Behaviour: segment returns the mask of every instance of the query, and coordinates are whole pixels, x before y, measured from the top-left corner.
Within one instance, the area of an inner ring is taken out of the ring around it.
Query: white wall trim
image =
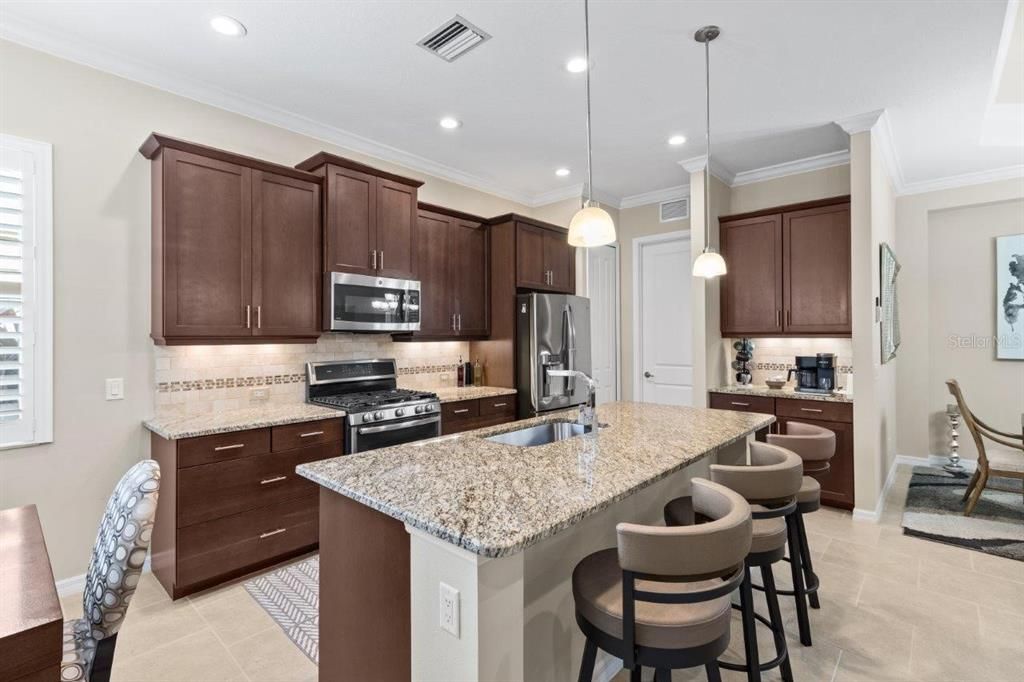
[[[618,209],[623,209],[652,204],[679,200],[690,196],[690,188],[688,184],[686,185],[680,185],[638,194],[626,196],[621,199],[618,205]]]
[[[884,109],[880,109],[835,120],[834,123],[837,125],[849,135],[870,131],[886,111]]]
[[[724,166],[717,159],[711,158],[711,174],[727,185],[731,187],[736,175]],[[678,163],[690,174],[703,171],[707,165],[708,156],[706,154],[679,161]]]
[[[894,139],[887,113],[884,109],[871,133],[877,137],[879,150],[882,156],[883,163],[889,175],[894,192],[898,195],[903,193],[906,184],[902,169],[896,152]]]
[[[948,455],[940,455],[932,453],[925,457],[902,455],[896,456],[889,470],[874,510],[853,509],[853,517],[858,520],[878,522],[883,512],[888,494],[894,484],[897,471],[900,465],[912,466],[920,466],[941,467],[949,462]],[[976,460],[966,459],[960,459],[966,473],[973,473],[977,465]]]
[[[633,376],[631,381],[633,400],[639,402],[641,393],[641,368],[642,346],[641,322],[643,301],[640,283],[643,275],[640,268],[642,247],[648,245],[679,240],[687,242],[687,248],[690,249],[690,230],[679,230],[652,235],[632,238],[632,265],[633,311],[632,328],[633,360],[632,364]],[[684,266],[689,270],[689,260]]]
[[[594,670],[593,679],[599,682],[610,682],[617,674],[623,670],[622,660],[608,655],[603,660],[599,660],[597,665]]]
[[[616,366],[615,376],[614,399],[619,401],[622,391],[621,333],[621,251],[617,242],[606,245],[614,250],[615,272],[615,289],[616,293],[614,326],[615,340],[613,352]],[[578,249],[584,252],[583,262],[585,273],[585,290],[587,298],[592,298],[590,268],[589,249]]]
[[[582,198],[584,191],[585,185],[581,182],[561,188],[558,188],[533,196],[529,205],[533,207],[543,206],[549,204],[573,198],[578,199]]]
[[[912,195],[935,191],[941,191],[982,184],[1010,180],[1024,180],[1024,164],[995,169],[908,183],[904,184],[899,196]]]
[[[742,171],[735,174],[735,178],[731,186],[734,187],[817,170],[850,164],[849,150],[832,152],[746,171]]]

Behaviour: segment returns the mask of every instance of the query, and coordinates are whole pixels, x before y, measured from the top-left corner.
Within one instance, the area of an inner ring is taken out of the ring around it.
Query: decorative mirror
[[[887,243],[880,243],[880,275],[881,281],[880,292],[881,328],[881,362],[885,364],[894,358],[901,342],[898,310],[897,291],[897,278],[900,268],[894,252]]]

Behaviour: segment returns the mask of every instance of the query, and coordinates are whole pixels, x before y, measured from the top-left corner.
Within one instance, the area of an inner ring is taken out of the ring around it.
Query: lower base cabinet
[[[755,412],[775,415],[778,421],[769,428],[758,432],[756,436],[757,440],[764,441],[768,432],[785,434],[788,422],[801,422],[829,429],[836,434],[836,452],[830,463],[830,472],[819,478],[821,486],[821,502],[826,505],[846,509],[854,509],[854,469],[853,404],[794,398],[777,398],[762,396],[712,392],[709,396],[709,406],[714,409],[727,409],[736,411]]]
[[[457,401],[442,404],[442,434],[447,435],[505,423],[516,420],[516,395],[497,396],[499,397]]]
[[[174,600],[318,548],[318,486],[294,472],[297,465],[341,455],[343,451],[342,419],[331,419],[174,440],[152,435],[152,455],[161,466],[161,491],[152,543],[152,565],[155,576]]]

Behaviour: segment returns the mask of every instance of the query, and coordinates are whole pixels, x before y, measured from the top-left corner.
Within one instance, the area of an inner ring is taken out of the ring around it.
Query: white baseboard
[[[621,659],[608,656],[601,660],[599,660],[594,672],[593,679],[598,682],[610,682],[623,668]]]
[[[71,595],[83,593],[85,586],[85,580],[86,576],[85,573],[63,579],[55,582],[58,595],[61,598]],[[151,566],[150,557],[148,554],[142,569],[143,573],[151,572]]]
[[[945,455],[930,454],[924,457],[901,455],[896,456],[888,473],[874,510],[853,509],[853,519],[874,522],[878,522],[884,510],[884,506],[887,495],[895,481],[897,470],[900,465],[941,467],[949,462],[949,458]],[[973,473],[977,465],[976,460],[962,459],[960,461],[966,473]]]

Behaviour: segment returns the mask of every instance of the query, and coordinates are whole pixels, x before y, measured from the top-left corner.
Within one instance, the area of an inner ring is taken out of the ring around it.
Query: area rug
[[[319,557],[315,556],[279,569],[248,581],[244,584],[245,588],[290,638],[314,663],[318,663],[319,653]]]
[[[902,524],[904,533],[1024,562],[1024,489],[1020,480],[1003,478],[990,479],[997,485],[1023,491],[1014,493],[985,489],[970,518],[964,516],[965,503],[961,501],[971,477],[967,474],[953,475],[940,468],[916,466],[909,484]]]

